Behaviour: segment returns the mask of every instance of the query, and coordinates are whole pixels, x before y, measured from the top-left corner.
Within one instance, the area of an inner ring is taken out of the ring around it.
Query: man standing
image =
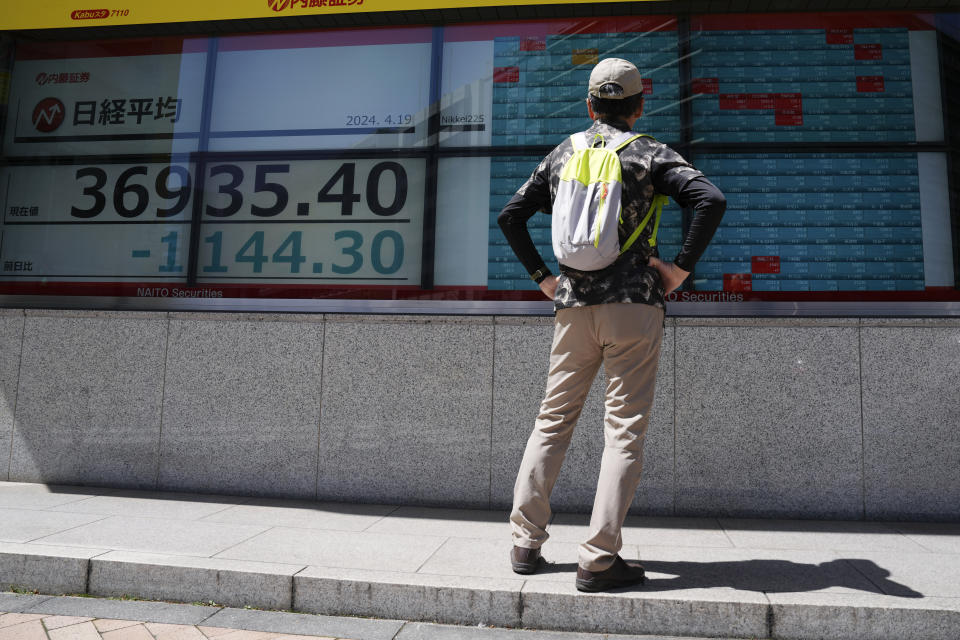
[[[637,487],[642,466],[643,440],[652,406],[664,322],[664,297],[683,283],[711,239],[727,206],[720,191],[675,151],[645,135],[634,140],[618,151],[622,172],[622,216],[618,231],[621,248],[633,237],[635,241],[609,266],[593,271],[581,271],[561,265],[559,276],[550,273],[532,240],[525,222],[539,210],[551,215],[562,169],[575,150],[569,137],[545,158],[500,214],[497,221],[517,256],[541,291],[555,302],[556,319],[545,395],[518,473],[511,516],[514,546],[510,556],[514,572],[526,574],[535,572],[542,561],[539,549],[549,536],[546,529],[551,513],[549,499],[585,398],[602,362],[607,375],[604,429],[605,444],[587,541],[580,544],[576,587],[582,591],[599,591],[644,582],[643,567],[625,562],[619,555],[622,524]],[[631,130],[643,112],[643,85],[640,71],[627,60],[611,58],[601,61],[590,74],[587,103],[588,115],[594,122],[585,134],[595,144],[604,144]],[[682,206],[692,208],[694,216],[680,252],[672,262],[659,261],[654,241],[660,215],[650,215],[657,194],[669,196]]]

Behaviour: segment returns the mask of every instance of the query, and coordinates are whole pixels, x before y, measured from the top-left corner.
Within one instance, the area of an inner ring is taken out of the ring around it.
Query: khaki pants
[[[642,466],[643,442],[653,402],[656,376],[663,332],[663,310],[646,304],[621,303],[570,308],[557,311],[546,391],[534,429],[528,441],[515,485],[513,510],[510,517],[515,546],[538,548],[549,538],[546,530],[551,514],[549,499],[585,399],[601,363],[605,366],[608,381],[605,400],[604,446],[588,539],[579,546],[579,563],[585,570],[600,571],[610,567],[622,546],[621,527],[638,485]]]

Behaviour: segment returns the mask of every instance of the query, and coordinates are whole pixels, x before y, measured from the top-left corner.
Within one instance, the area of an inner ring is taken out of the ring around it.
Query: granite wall
[[[347,501],[501,508],[509,506],[514,476],[543,391],[553,319],[539,317],[326,315],[206,313],[98,312],[0,309],[0,480],[93,485]],[[632,512],[648,514],[864,519],[960,520],[960,319],[809,319],[667,318],[653,417],[646,440],[644,474]],[[589,395],[553,497],[557,510],[589,511],[602,447],[603,373]]]

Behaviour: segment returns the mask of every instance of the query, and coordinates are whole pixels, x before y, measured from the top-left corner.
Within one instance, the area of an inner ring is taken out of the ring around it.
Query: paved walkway
[[[486,627],[468,627],[405,621],[323,616],[310,614],[262,611],[209,606],[92,598],[58,597],[0,593],[0,640],[218,640],[636,640],[658,640],[653,637],[502,629]]]
[[[121,601],[90,598],[35,596],[0,592],[0,606],[18,610],[13,612],[0,611],[0,640],[208,640],[441,640],[658,640],[652,636],[634,636],[547,631],[511,630],[488,627],[469,627],[405,621],[323,616],[310,614],[231,609],[206,605],[189,605],[141,601]],[[661,637],[660,640],[684,640]],[[196,624],[183,623],[188,620]]]
[[[220,640],[320,640],[322,636],[312,636],[252,631],[204,625],[169,624],[132,620],[12,612],[0,614],[0,640],[206,640],[216,638]]]
[[[585,536],[586,516],[557,514],[543,555],[552,563],[534,577],[512,574],[507,559],[510,543],[506,513],[375,505],[336,504],[0,483],[0,587],[17,586],[52,594],[130,595],[155,600],[214,603],[241,611],[243,606],[337,616],[364,616],[384,621],[415,620],[461,625],[609,633],[709,637],[802,638],[896,638],[957,640],[960,618],[960,524],[883,523],[630,517],[624,530],[624,557],[642,559],[651,578],[644,587],[603,594],[581,594],[574,589],[577,542]],[[110,618],[108,614],[76,610],[38,613]]]

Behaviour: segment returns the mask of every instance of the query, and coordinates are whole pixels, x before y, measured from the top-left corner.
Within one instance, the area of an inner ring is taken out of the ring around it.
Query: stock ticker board
[[[695,154],[688,158],[724,192],[729,202],[724,221],[692,276],[696,290],[737,292],[916,291],[925,288],[920,208],[921,181],[916,153]],[[820,29],[696,30],[691,40],[693,138],[695,143],[848,142],[912,142],[916,140],[910,34],[908,28]],[[634,128],[671,145],[680,139],[680,97],[676,31],[551,36],[541,39],[500,37],[495,41],[493,139],[495,145],[555,145],[572,132],[586,128],[584,97],[589,71],[599,59],[618,55],[638,62],[647,80],[645,114]],[[494,289],[535,289],[497,228],[496,215],[535,167],[539,157],[493,158],[491,180],[489,288]],[[659,254],[667,260],[674,258],[682,241],[681,209],[673,202],[664,212],[659,235]],[[553,262],[548,216],[538,215],[530,219],[531,236],[549,264]]]
[[[637,130],[665,142],[677,143],[680,129],[680,98],[678,64],[678,45],[676,31],[648,33],[582,34],[548,36],[544,38],[506,37],[494,40],[493,124],[492,143],[497,146],[556,145],[571,133],[588,128],[589,121],[584,100],[590,72],[601,57],[621,57],[644,62],[645,98],[645,118],[638,123]],[[539,157],[494,157],[491,161],[491,236],[488,288],[503,290],[533,290],[537,288],[519,264],[496,224],[496,216],[540,161]],[[679,207],[665,208],[658,236],[661,254],[678,251],[681,237],[681,220]],[[555,264],[551,243],[550,217],[537,214],[527,222],[534,242],[548,264]]]

